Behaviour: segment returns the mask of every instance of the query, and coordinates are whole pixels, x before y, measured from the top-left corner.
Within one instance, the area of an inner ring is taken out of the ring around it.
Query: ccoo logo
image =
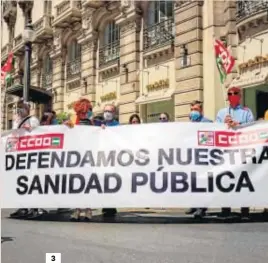
[[[64,134],[42,134],[44,135],[27,136],[15,137],[11,137],[7,139],[6,148],[6,152],[21,151],[49,149],[61,149],[63,148],[64,140]]]

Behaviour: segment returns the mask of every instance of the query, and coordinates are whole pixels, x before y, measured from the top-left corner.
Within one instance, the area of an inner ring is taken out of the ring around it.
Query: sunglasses
[[[231,93],[233,92],[228,92],[228,96],[237,95],[239,95],[239,92],[235,92]]]
[[[105,110],[104,113],[113,113],[113,111]]]
[[[161,118],[160,116],[159,120],[161,121],[162,120],[167,120],[167,118],[163,117],[165,118]]]

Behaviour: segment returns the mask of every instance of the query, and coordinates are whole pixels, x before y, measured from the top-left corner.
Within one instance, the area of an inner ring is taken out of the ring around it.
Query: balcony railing
[[[50,73],[44,73],[42,77],[42,88],[47,89],[51,88],[52,86],[52,76],[53,76],[52,72],[48,72]]]
[[[67,62],[67,80],[69,80],[80,76],[81,70],[81,58],[77,58],[77,59]]]
[[[172,42],[174,41],[174,28],[174,20],[173,18],[169,18],[169,19],[151,26],[144,29],[144,35],[143,33],[144,41],[144,49],[145,51],[149,49],[157,48]]]
[[[120,42],[119,40],[104,46],[99,50],[99,66],[101,67],[114,62],[118,60],[120,55]]]
[[[236,6],[237,4],[237,11],[236,16],[238,20],[240,20],[262,12],[267,12],[268,8],[268,0],[249,1],[243,0],[239,0],[241,1],[237,1]]]

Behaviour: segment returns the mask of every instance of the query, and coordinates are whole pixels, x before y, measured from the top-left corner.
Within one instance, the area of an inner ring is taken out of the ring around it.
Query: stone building
[[[120,123],[127,123],[130,115],[139,112],[144,122],[156,122],[161,112],[168,112],[172,120],[181,121],[188,120],[189,105],[193,99],[203,101],[205,114],[214,120],[217,110],[225,104],[224,88],[231,84],[241,85],[245,90],[245,102],[255,107],[254,111],[257,115],[259,110],[251,96],[255,94],[261,101],[266,88],[266,56],[267,12],[266,1],[231,1],[191,1],[135,1],[131,0],[111,1],[72,0],[34,1],[19,1],[3,1],[2,9],[1,62],[6,60],[9,52],[13,50],[16,60],[11,83],[2,87],[1,105],[2,109],[2,129],[9,129],[12,122],[13,106],[22,84],[24,68],[24,53],[23,32],[27,16],[31,16],[35,34],[33,45],[31,68],[31,96],[35,90],[44,94],[44,100],[33,104],[32,110],[39,116],[46,107],[51,107],[57,112],[68,112],[73,115],[72,105],[79,97],[86,97],[93,102],[95,114],[100,114],[105,103],[112,103],[117,106]],[[235,68],[228,77],[225,87],[221,87],[214,57],[213,42],[215,38],[225,40],[233,55],[237,59]],[[258,79],[253,84],[245,83],[249,71]],[[255,76],[252,72],[252,67],[257,70]],[[262,71],[258,75],[257,68]],[[256,84],[262,87],[256,89]]]

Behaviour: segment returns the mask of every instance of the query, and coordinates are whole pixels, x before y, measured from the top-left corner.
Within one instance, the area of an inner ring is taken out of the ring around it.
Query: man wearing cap
[[[227,124],[229,128],[233,128],[237,126],[254,122],[254,117],[252,111],[247,107],[245,107],[241,105],[241,89],[238,87],[231,87],[228,90],[227,96],[228,95],[227,99],[229,103],[229,106],[224,108],[220,110],[219,111],[216,118],[216,122],[221,123],[225,123]],[[222,208],[222,215],[227,217],[230,216],[231,210],[231,208]],[[241,208],[241,216],[244,217],[248,217],[249,215],[249,208]]]

